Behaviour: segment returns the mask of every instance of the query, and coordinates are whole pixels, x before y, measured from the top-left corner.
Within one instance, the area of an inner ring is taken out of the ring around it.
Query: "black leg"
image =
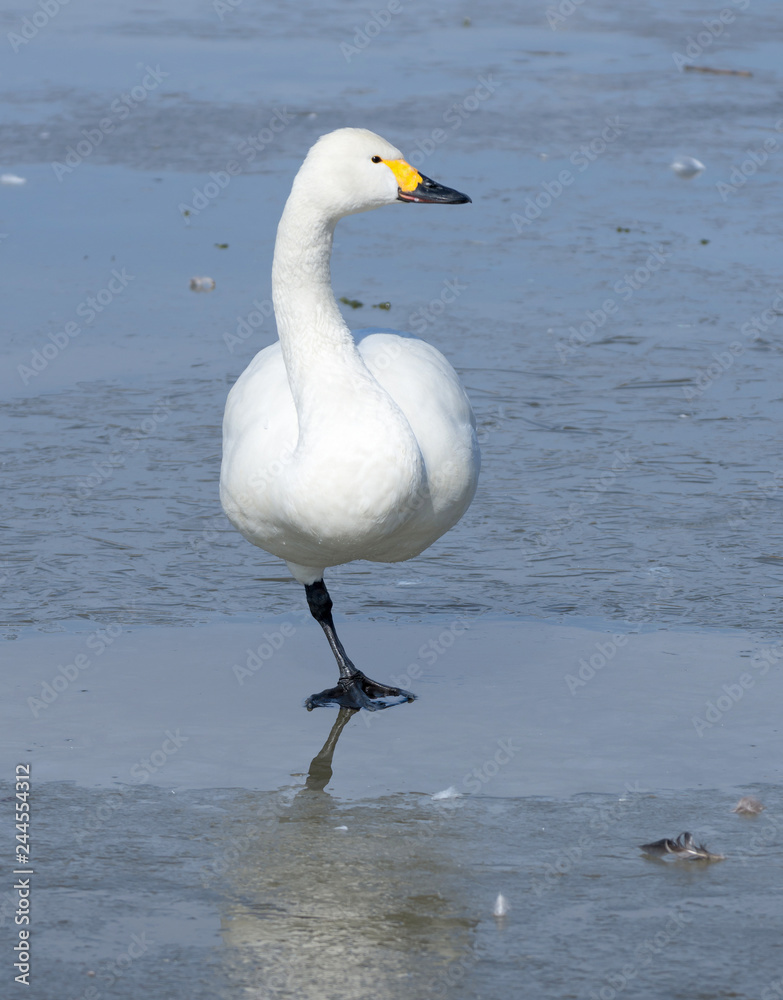
[[[340,676],[337,686],[311,696],[304,702],[308,710],[329,705],[337,705],[344,708],[357,709],[363,708],[374,711],[415,700],[415,695],[401,689],[377,683],[358,670],[348,657],[336,633],[331,613],[332,602],[323,580],[305,586],[309,608],[314,618],[322,627],[337,662]]]

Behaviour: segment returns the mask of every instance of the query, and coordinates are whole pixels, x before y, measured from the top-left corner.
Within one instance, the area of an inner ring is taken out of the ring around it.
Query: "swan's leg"
[[[377,683],[358,670],[348,657],[336,633],[331,613],[332,601],[322,579],[305,587],[309,607],[313,616],[321,626],[337,661],[340,677],[337,686],[311,696],[304,702],[307,709],[332,705],[356,709],[363,708],[373,711],[415,700],[415,695],[401,689]]]

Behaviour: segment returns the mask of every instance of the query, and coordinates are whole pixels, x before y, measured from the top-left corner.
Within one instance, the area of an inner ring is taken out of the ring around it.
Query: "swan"
[[[312,146],[295,178],[277,230],[272,273],[273,300],[279,340],[258,353],[232,387],[224,411],[220,499],[230,523],[251,543],[286,561],[290,573],[305,589],[309,610],[325,634],[338,665],[339,684],[305,700],[307,709],[328,705],[372,711],[415,700],[412,693],[371,680],[352,663],[336,633],[323,572],[328,568],[358,559],[396,563],[418,555],[460,520],[475,494],[480,462],[474,417],[468,397],[454,369],[438,350],[418,339],[395,332],[372,332],[355,341],[339,310],[331,287],[330,260],[335,224],[343,217],[397,202],[455,204],[470,202],[470,197],[430,180],[407,163],[395,146],[367,129],[343,128],[323,136]]]

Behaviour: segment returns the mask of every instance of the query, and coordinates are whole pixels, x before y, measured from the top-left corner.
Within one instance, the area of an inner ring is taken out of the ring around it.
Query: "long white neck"
[[[272,273],[272,291],[279,337],[293,396],[301,421],[310,405],[317,405],[327,384],[344,383],[346,388],[355,380],[364,381],[370,376],[358,353],[351,333],[342,317],[331,287],[330,260],[334,229],[338,219],[328,217],[295,185],[286,205],[278,228]]]

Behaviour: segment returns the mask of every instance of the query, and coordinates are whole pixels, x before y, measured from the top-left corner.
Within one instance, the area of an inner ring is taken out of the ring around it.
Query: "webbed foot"
[[[324,707],[332,705],[357,710],[362,708],[372,712],[405,703],[413,702],[416,698],[414,694],[398,688],[381,684],[369,678],[360,671],[357,671],[349,677],[340,679],[336,686],[311,696],[305,702],[305,707],[310,711],[317,707]]]

